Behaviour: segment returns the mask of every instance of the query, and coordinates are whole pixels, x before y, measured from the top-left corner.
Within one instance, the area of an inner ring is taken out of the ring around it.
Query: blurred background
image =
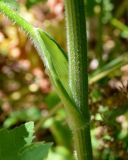
[[[88,55],[89,92],[89,106],[91,114],[91,131],[94,159],[97,160],[128,160],[128,0],[85,0],[87,23]],[[39,141],[54,142],[54,146],[48,158],[49,160],[53,159],[58,160],[72,160],[72,134],[67,125],[66,113],[63,108],[63,105],[50,82],[47,72],[33,45],[24,32],[14,24],[13,24],[5,17],[0,14],[0,128],[12,128],[28,121],[35,121],[35,128],[36,140]],[[63,0],[18,0],[17,3],[12,3],[12,7],[29,22],[35,26],[41,28],[51,34],[61,47],[67,50],[66,45],[66,30],[64,16],[64,7]]]

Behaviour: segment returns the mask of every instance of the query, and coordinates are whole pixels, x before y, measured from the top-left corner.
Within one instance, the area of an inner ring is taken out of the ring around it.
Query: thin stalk
[[[73,97],[77,107],[81,115],[81,118],[83,122],[78,123],[72,128],[74,140],[74,144],[76,153],[78,160],[92,160],[92,151],[90,133],[90,118],[88,106],[88,84],[87,63],[87,48],[86,31],[85,16],[84,5],[84,1],[82,0],[65,0],[65,13],[66,17],[67,35],[69,59],[69,82]],[[73,123],[74,123],[79,119],[77,117],[75,121],[75,118]],[[83,125],[81,124],[79,123],[83,123]]]
[[[35,33],[33,32],[35,32],[33,26],[25,21],[22,17],[19,16],[17,12],[13,12],[7,5],[6,3],[0,1],[0,12],[1,12],[5,15],[12,21],[16,24],[21,27],[21,29],[27,33],[30,37],[35,37]]]

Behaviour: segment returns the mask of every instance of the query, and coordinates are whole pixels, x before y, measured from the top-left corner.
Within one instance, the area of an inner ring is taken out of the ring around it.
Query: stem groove
[[[77,155],[78,160],[92,160],[92,151],[90,133],[90,118],[88,106],[88,86],[87,59],[87,46],[86,31],[85,16],[84,5],[84,1],[82,0],[65,0],[65,12],[66,18],[67,36],[68,50],[69,56],[68,54],[69,60],[69,82],[72,94],[76,105],[80,113],[81,117],[81,122],[76,124],[79,124],[74,126],[76,127],[72,129],[73,135],[75,148]],[[78,119],[76,116],[76,119],[71,123],[76,123]]]

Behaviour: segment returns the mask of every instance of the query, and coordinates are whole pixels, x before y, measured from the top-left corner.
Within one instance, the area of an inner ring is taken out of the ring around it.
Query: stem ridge
[[[88,106],[88,80],[87,65],[88,67],[87,60],[87,48],[86,29],[85,16],[84,5],[84,1],[82,0],[65,0],[65,12],[66,18],[67,36],[69,64],[69,83],[74,100],[77,107],[80,113],[80,115],[81,121],[77,122],[79,118],[75,117],[77,118],[72,123],[77,123],[72,130],[73,134],[74,144],[77,155],[78,160],[92,160],[92,151],[90,133],[90,118]]]

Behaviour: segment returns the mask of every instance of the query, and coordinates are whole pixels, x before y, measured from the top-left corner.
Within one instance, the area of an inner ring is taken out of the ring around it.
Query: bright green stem
[[[16,15],[16,12],[14,12],[8,7],[6,3],[0,1],[0,11],[3,12],[4,16],[5,15],[12,21],[19,26],[21,26],[22,29],[28,34],[32,37],[35,37],[34,29],[32,25],[26,22],[23,18],[18,15],[18,12]]]
[[[65,11],[66,17],[67,37],[68,44],[69,62],[69,80],[70,86],[74,100],[79,111],[81,115],[81,119],[83,119],[83,125],[79,123],[76,123],[79,125],[75,125],[75,128],[72,128],[73,132],[75,148],[78,159],[79,160],[92,160],[92,150],[90,136],[90,119],[88,105],[88,84],[87,63],[87,48],[86,31],[85,16],[84,5],[84,1],[82,0],[65,0]],[[79,118],[76,118],[76,122],[77,120]],[[75,121],[71,123],[75,123]]]

